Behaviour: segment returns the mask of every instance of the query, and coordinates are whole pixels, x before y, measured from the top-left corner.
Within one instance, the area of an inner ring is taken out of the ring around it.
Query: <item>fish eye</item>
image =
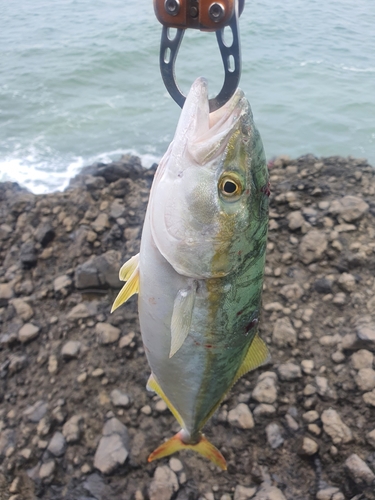
[[[238,178],[233,175],[229,175],[225,174],[227,175],[223,175],[219,182],[219,190],[222,195],[226,198],[231,199],[236,198],[242,194],[243,190],[242,184]]]

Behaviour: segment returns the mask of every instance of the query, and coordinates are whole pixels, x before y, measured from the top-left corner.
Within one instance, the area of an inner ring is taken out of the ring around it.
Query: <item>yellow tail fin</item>
[[[200,441],[195,444],[187,444],[183,442],[182,438],[184,431],[182,430],[166,442],[159,446],[155,451],[151,453],[148,459],[149,462],[164,457],[168,456],[180,450],[189,449],[198,453],[207,458],[216,465],[223,470],[227,470],[226,462],[225,459],[218,449],[213,445],[201,434]]]

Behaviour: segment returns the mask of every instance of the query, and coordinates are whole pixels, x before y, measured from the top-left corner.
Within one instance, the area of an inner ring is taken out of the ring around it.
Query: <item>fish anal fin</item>
[[[120,269],[119,274],[119,279],[122,281],[128,281],[131,276],[136,268],[138,267],[139,263],[139,253],[132,257],[126,262],[123,265]]]
[[[158,447],[155,451],[151,453],[148,459],[149,462],[173,454],[178,451],[188,449],[196,452],[208,459],[223,470],[227,469],[226,463],[225,459],[219,450],[202,435],[200,437],[199,441],[195,444],[190,444],[183,441],[184,432],[182,429],[180,432]]]
[[[155,378],[153,374],[151,374],[147,383],[147,389],[152,391],[156,393],[161,399],[163,399],[169,409],[178,422],[181,427],[185,426],[184,422],[182,418],[176,409],[165,394],[164,392]]]
[[[240,378],[248,372],[257,368],[264,364],[270,360],[270,354],[267,346],[257,333],[256,334],[241,365],[236,374],[233,384],[235,384],[238,380]]]
[[[182,346],[190,330],[191,323],[196,294],[196,284],[192,285],[187,288],[179,290],[174,301],[174,305],[171,322],[171,344],[169,358],[171,358]]]
[[[117,296],[112,306],[111,313],[115,311],[118,307],[124,303],[133,295],[139,292],[139,270],[137,266]]]

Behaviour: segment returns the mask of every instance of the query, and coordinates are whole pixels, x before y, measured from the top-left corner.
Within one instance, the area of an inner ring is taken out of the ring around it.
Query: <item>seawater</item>
[[[95,161],[110,161],[129,151],[140,155],[146,167],[160,159],[172,139],[180,111],[163,86],[158,65],[161,28],[155,17],[151,0],[35,0],[28,2],[0,1],[0,180],[15,180],[37,194],[62,189],[82,167]],[[279,154],[350,155],[366,158],[375,166],[375,1],[371,0],[246,0],[240,23],[243,65],[241,85],[251,103],[256,123],[262,136],[268,158]],[[177,80],[186,93],[196,76],[205,76],[209,82],[210,94],[215,95],[222,86],[223,70],[215,35],[191,30],[185,36],[177,62]]]

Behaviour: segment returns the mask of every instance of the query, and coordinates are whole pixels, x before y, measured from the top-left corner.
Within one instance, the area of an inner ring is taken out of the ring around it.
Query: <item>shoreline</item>
[[[222,451],[228,462],[228,473],[222,473],[195,454],[184,453],[147,465],[147,454],[176,430],[174,420],[160,400],[145,389],[149,372],[139,332],[135,298],[110,316],[110,308],[119,287],[118,272],[121,265],[138,251],[140,234],[155,166],[144,170],[138,157],[125,156],[115,162],[85,167],[70,183],[66,191],[35,195],[11,182],[0,183],[0,400],[0,491],[14,500],[43,499],[106,499],[166,500],[205,499],[350,500],[375,499],[375,210],[375,169],[363,159],[306,155],[295,159],[280,155],[270,165],[271,199],[268,247],[260,331],[271,350],[272,363],[245,376],[237,383],[205,430],[210,440]]]

